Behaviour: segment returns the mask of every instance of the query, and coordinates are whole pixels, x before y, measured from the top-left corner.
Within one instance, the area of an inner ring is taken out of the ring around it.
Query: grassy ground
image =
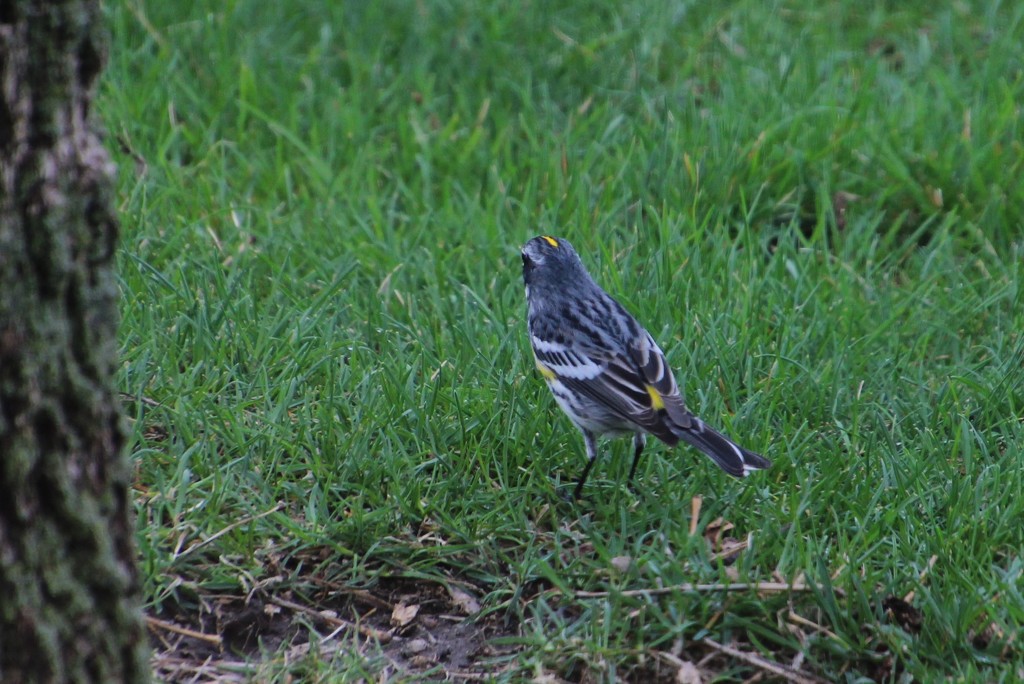
[[[140,554],[161,677],[403,681],[430,678],[560,681],[742,680],[756,674],[800,680],[1014,680],[1024,677],[1024,474],[1024,316],[1022,227],[1024,8],[1009,2],[906,3],[772,2],[383,2],[123,1],[107,5],[113,49],[99,105],[120,170],[123,390],[133,429]],[[629,441],[610,442],[578,507],[558,497],[583,467],[583,442],[537,378],[527,344],[518,247],[537,232],[567,237],[597,278],[644,322],[665,349],[694,411],[776,462],[772,470],[737,482],[687,448],[650,447],[634,492],[625,486]]]

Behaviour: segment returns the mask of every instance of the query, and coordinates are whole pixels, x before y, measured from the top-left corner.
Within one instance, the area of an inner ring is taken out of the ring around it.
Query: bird
[[[645,446],[648,433],[672,447],[682,440],[710,457],[722,470],[737,478],[772,466],[769,460],[740,446],[689,411],[664,354],[649,332],[621,305],[593,280],[572,245],[566,239],[542,234],[527,241],[521,251],[528,313],[527,326],[536,367],[560,407],[582,433],[588,460],[574,488],[572,499],[579,500],[588,476],[599,455],[598,438],[633,434],[633,459],[627,482],[631,484]]]

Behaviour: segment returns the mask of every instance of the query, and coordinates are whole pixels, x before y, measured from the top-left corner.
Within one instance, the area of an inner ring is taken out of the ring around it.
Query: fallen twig
[[[444,674],[446,678],[453,679],[461,679],[479,681],[487,681],[499,674],[509,672],[514,669],[514,665],[508,665],[494,669],[458,671],[460,670],[445,670]]]
[[[204,641],[215,645],[219,647],[222,643],[222,638],[218,635],[204,633],[184,627],[150,616],[145,616],[146,623],[152,628],[156,628]]]
[[[163,405],[159,402],[146,396],[140,395],[136,396],[125,392],[120,392],[119,394],[122,399],[132,401],[136,400],[150,407],[159,407]]]
[[[787,620],[793,623],[808,627],[832,639],[838,639],[838,636],[823,626],[812,621],[797,614],[791,609],[788,613]]]
[[[572,594],[579,598],[603,598],[613,596],[648,596],[669,594],[677,592],[684,593],[703,593],[751,591],[768,593],[801,592],[811,591],[816,588],[809,585],[774,582],[756,582],[754,583],[719,583],[699,584],[687,583],[665,587],[615,591],[577,591]],[[837,595],[843,595],[840,589],[834,589]]]
[[[821,679],[810,674],[794,670],[788,667],[766,659],[756,654],[745,652],[735,648],[718,643],[710,639],[706,638],[700,642],[722,653],[742,661],[759,669],[798,684],[825,684],[825,680]]]
[[[213,681],[223,684],[230,682],[250,682],[256,665],[242,661],[216,660],[208,658],[200,662],[163,653],[157,653],[151,662],[154,668],[154,672],[161,681]],[[184,675],[189,675],[188,680]]]
[[[279,502],[272,508],[259,514],[247,516],[227,526],[211,536],[201,541],[190,546],[180,553],[175,556],[174,560],[180,559],[204,546],[209,544],[238,527],[263,518],[281,510],[284,506],[284,502]]]

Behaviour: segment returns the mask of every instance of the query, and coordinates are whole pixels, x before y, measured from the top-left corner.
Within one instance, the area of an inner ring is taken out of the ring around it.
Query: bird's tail
[[[741,447],[691,414],[688,427],[678,427],[673,431],[679,438],[700,450],[714,460],[716,464],[729,474],[738,477],[745,477],[755,470],[767,469],[771,466],[771,462],[759,455]]]

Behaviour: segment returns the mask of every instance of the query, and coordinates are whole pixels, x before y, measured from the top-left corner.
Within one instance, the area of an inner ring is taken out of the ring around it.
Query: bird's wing
[[[629,348],[629,354],[632,361],[637,366],[645,384],[652,393],[657,393],[668,415],[676,426],[683,428],[690,428],[692,416],[687,409],[672,370],[669,366],[663,352],[646,330],[642,330],[640,335]]]
[[[538,361],[569,389],[576,391],[602,404],[624,419],[636,423],[639,427],[649,430],[657,429],[663,418],[659,411],[668,411],[670,416],[677,413],[688,416],[674,379],[661,351],[645,331],[629,348],[627,353],[616,353],[605,345],[589,344],[577,338],[571,346],[543,340],[535,336],[531,339]]]

